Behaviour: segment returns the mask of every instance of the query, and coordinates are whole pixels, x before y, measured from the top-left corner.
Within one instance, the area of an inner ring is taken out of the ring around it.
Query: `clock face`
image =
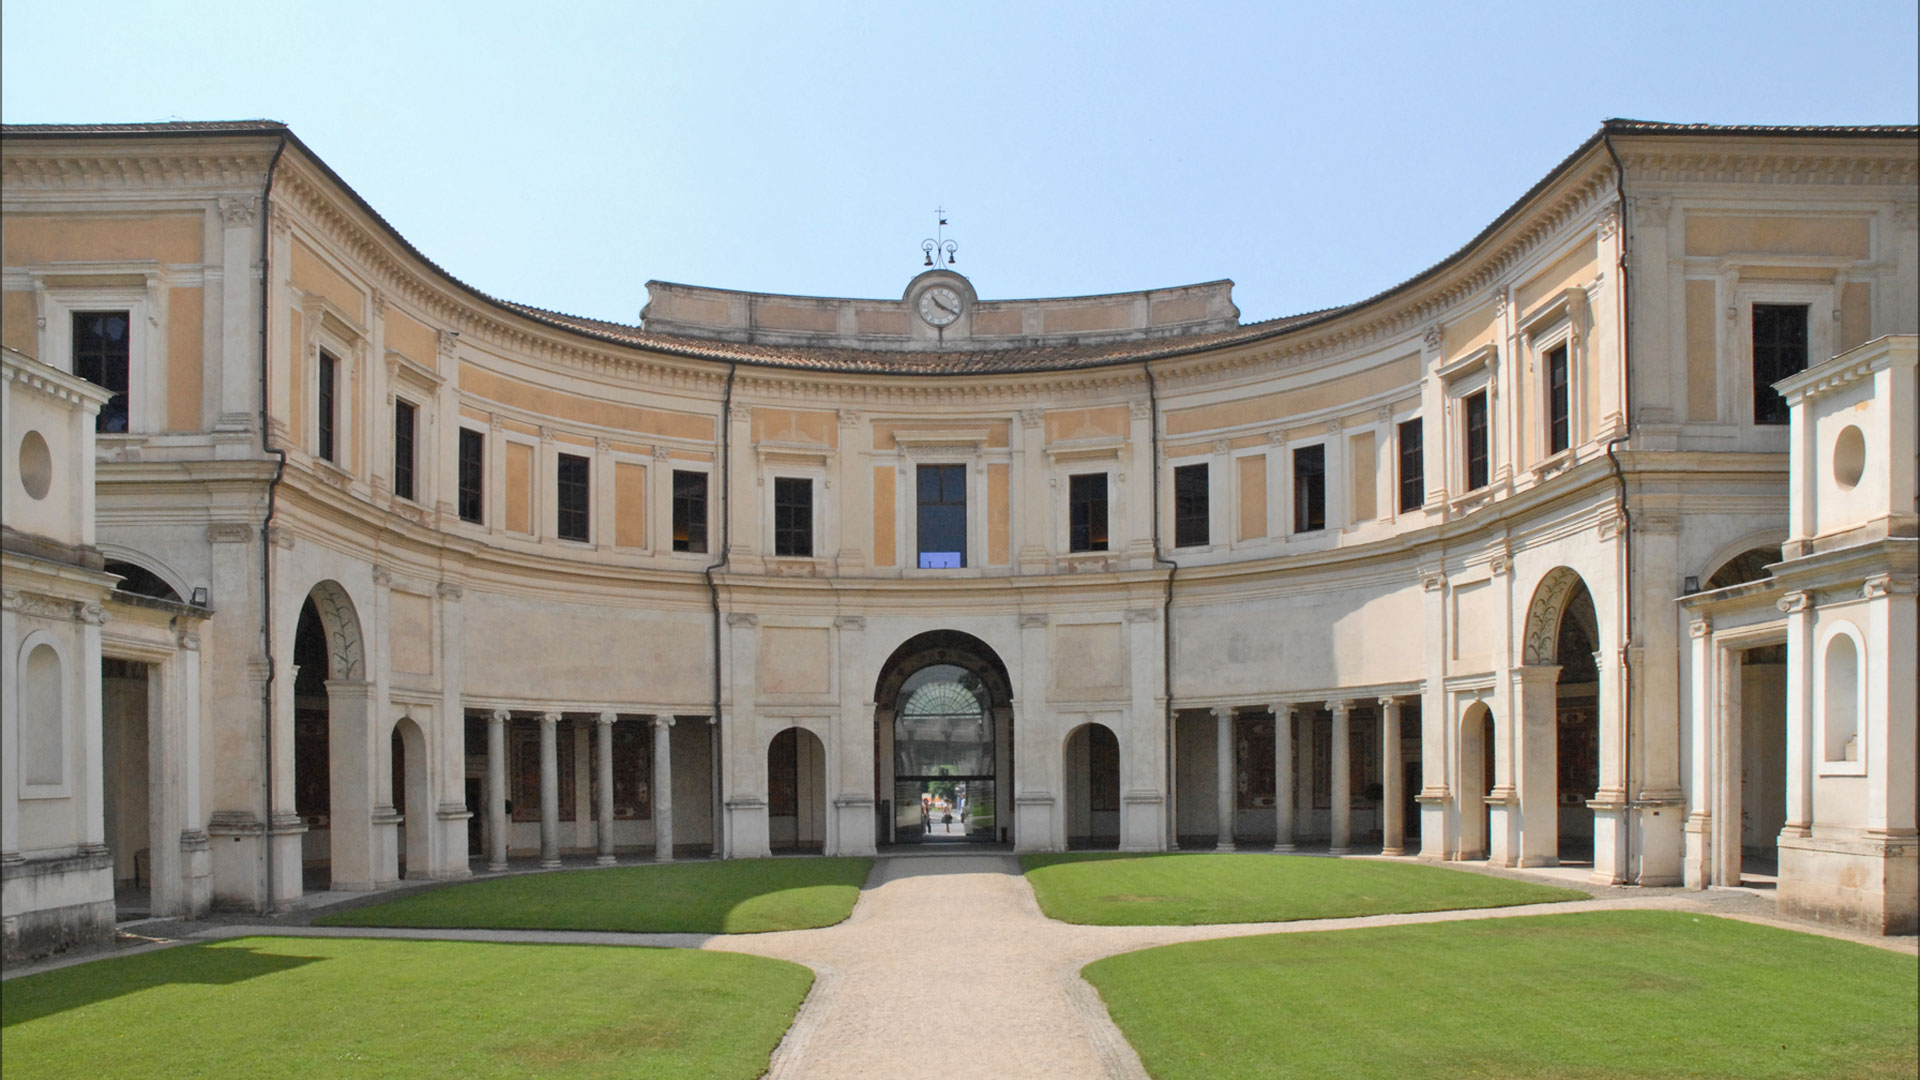
[[[953,289],[942,286],[936,286],[925,291],[919,299],[918,312],[924,321],[933,327],[945,327],[956,321],[961,313],[962,299]]]

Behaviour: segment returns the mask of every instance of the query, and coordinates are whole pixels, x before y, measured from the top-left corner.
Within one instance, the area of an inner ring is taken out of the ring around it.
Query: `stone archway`
[[[392,789],[392,806],[401,820],[397,825],[399,875],[406,879],[433,877],[432,840],[434,804],[431,791],[427,739],[420,725],[410,716],[403,715],[393,726],[390,740]]]
[[[1523,644],[1524,666],[1514,672],[1517,724],[1512,785],[1519,816],[1518,852],[1514,860],[1520,866],[1558,865],[1562,860],[1589,863],[1593,860],[1594,816],[1588,805],[1599,786],[1600,630],[1592,595],[1580,573],[1562,565],[1544,574],[1529,605]]]
[[[371,694],[363,635],[357,610],[343,587],[333,581],[322,581],[309,592],[297,618],[294,638],[293,763],[294,809],[305,825],[300,851],[304,890],[368,890],[391,876],[382,872],[382,845],[375,829],[376,800],[381,792],[374,766],[379,760],[371,718]]]
[[[1113,730],[1102,723],[1090,722],[1074,728],[1065,739],[1064,758],[1066,838],[1069,849],[1116,849],[1120,842],[1120,745]]]
[[[875,688],[875,792],[877,844],[916,843],[930,838],[929,826],[938,825],[938,837],[1007,843],[1015,837],[1012,816],[1013,740],[1012,684],[1004,664],[988,644],[960,631],[941,630],[920,634],[900,645],[883,666]],[[962,825],[956,837],[952,825]]]
[[[821,740],[813,731],[794,725],[774,734],[767,748],[769,849],[773,851],[822,853],[826,842],[825,750]]]
[[[1491,709],[1482,701],[1473,701],[1463,709],[1459,724],[1457,772],[1459,827],[1453,858],[1468,861],[1490,858],[1493,823],[1491,799],[1496,782],[1497,748],[1497,731]]]

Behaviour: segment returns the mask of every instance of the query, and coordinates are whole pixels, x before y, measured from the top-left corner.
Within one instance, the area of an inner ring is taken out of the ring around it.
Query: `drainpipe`
[[[731,447],[730,442],[730,414],[737,364],[730,361],[723,399],[720,430],[720,478],[721,526],[719,538],[719,557],[705,568],[704,575],[709,592],[712,615],[713,685],[712,694],[714,782],[712,831],[716,857],[723,857],[726,849],[723,842],[724,810],[724,732],[722,728],[722,617],[718,589],[714,579],[715,571],[726,566],[729,560]]]
[[[1152,536],[1155,564],[1168,567],[1162,613],[1163,689],[1166,702],[1164,720],[1166,735],[1165,788],[1167,801],[1168,849],[1178,849],[1177,808],[1175,797],[1176,768],[1175,757],[1177,729],[1172,690],[1173,663],[1171,609],[1175,576],[1179,568],[1176,562],[1163,556],[1161,540],[1161,503],[1162,471],[1159,448],[1157,384],[1150,364],[1142,364],[1149,391],[1150,433],[1150,460],[1152,500]]]
[[[273,698],[277,672],[274,662],[274,627],[271,526],[276,510],[277,489],[283,478],[287,459],[284,449],[271,446],[269,381],[270,367],[269,330],[270,287],[270,247],[271,227],[268,219],[270,194],[277,165],[289,141],[283,132],[270,160],[261,198],[260,375],[260,435],[263,454],[277,457],[274,475],[268,484],[266,511],[261,525],[262,561],[263,647],[268,669],[263,688],[263,705],[264,809],[262,817],[266,891],[265,908],[270,913],[274,907],[275,873],[272,834],[274,771],[273,736]]]
[[[1603,131],[1603,142],[1615,166],[1621,244],[1618,265],[1621,295],[1620,349],[1622,361],[1622,406],[1627,432],[1608,441],[1606,451],[1616,486],[1616,506],[1622,520],[1622,638],[1619,655],[1622,668],[1622,787],[1626,805],[1630,810],[1635,803],[1631,778],[1633,675],[1631,652],[1633,644],[1632,598],[1633,592],[1632,522],[1626,480],[1615,448],[1629,441],[1635,420],[1631,405],[1632,374],[1631,355],[1631,299],[1628,256],[1630,236],[1624,165],[1614,147],[1610,136]],[[1622,861],[1626,868],[1632,868],[1632,827],[1630,822],[1624,834]]]

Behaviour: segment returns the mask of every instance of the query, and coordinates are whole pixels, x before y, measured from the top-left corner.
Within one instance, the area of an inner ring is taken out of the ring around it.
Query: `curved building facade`
[[[523,858],[870,853],[897,844],[991,842],[1021,850],[1328,849],[1531,866],[1584,862],[1599,882],[1712,885],[1777,872],[1783,907],[1863,926],[1914,927],[1914,338],[1920,324],[1914,128],[1721,128],[1611,121],[1455,255],[1355,305],[1244,323],[1225,281],[1110,295],[1005,301],[938,267],[881,300],[766,295],[652,282],[640,326],[576,318],[480,295],[417,252],[283,125],[8,126],[4,141],[4,331],[11,402],[41,401],[84,455],[51,454],[51,496],[30,493],[39,458],[8,435],[7,755],[53,745],[61,761],[6,773],[8,950],[25,953],[85,937],[141,890],[155,913],[294,906],[305,892],[464,876]],[[1826,408],[1870,414],[1851,495],[1820,500]],[[1852,734],[1830,734],[1824,716],[1856,692]]]

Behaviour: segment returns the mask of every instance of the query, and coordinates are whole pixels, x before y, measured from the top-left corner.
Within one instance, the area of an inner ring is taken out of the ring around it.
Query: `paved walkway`
[[[646,934],[530,931],[435,931],[289,926],[260,919],[219,924],[172,924],[199,939],[268,934],[661,946],[735,952],[791,960],[814,969],[817,981],[771,1063],[770,1078],[883,1078],[937,1075],[943,1079],[1145,1080],[1146,1072],[1078,971],[1099,957],[1158,945],[1223,937],[1503,917],[1571,910],[1563,904],[1291,922],[1180,927],[1089,927],[1054,922],[1043,917],[1014,857],[1001,852],[881,857],[849,920],[828,928],[753,935]],[[1874,939],[1770,918],[1771,899],[1737,890],[1710,891],[1599,889],[1594,901],[1572,905],[1577,910],[1660,909],[1695,910],[1874,944],[1912,955],[1914,938]]]

